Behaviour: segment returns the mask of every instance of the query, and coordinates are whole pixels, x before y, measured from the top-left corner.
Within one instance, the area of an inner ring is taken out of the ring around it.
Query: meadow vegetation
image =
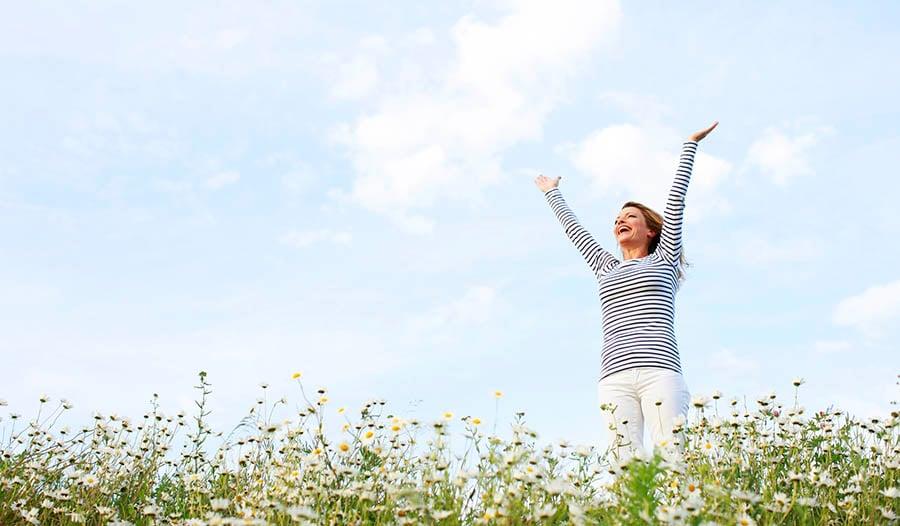
[[[297,372],[298,404],[262,397],[230,433],[215,432],[207,423],[211,386],[204,372],[200,372],[195,414],[164,415],[154,395],[149,412],[136,419],[96,413],[92,422],[77,429],[57,428],[58,419],[72,404],[42,396],[36,417],[27,419],[0,406],[0,524],[175,525],[264,525],[325,524],[343,525],[480,524],[763,525],[889,524],[900,516],[900,446],[897,411],[864,420],[831,408],[810,413],[797,403],[802,379],[794,379],[794,400],[781,401],[774,393],[756,399],[753,406],[715,394],[695,397],[687,420],[677,423],[671,439],[655,445],[652,452],[616,455],[610,450],[564,442],[542,444],[519,412],[508,427],[496,432],[500,392],[495,392],[493,427],[477,417],[445,413],[426,423],[392,414],[385,401],[371,400],[355,413],[330,405],[325,389],[307,393]],[[325,418],[342,419],[341,433],[327,436]],[[287,411],[291,415],[275,420],[275,413]]]

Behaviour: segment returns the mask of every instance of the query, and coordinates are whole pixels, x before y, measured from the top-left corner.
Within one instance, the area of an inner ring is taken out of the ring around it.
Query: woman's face
[[[620,212],[614,223],[614,234],[617,241],[620,246],[629,248],[638,247],[643,245],[648,246],[655,233],[648,228],[645,218],[641,210],[635,207],[625,207]]]

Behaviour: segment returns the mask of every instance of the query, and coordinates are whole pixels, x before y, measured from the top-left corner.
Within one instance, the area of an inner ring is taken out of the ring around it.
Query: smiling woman
[[[673,427],[687,415],[690,394],[682,373],[674,328],[674,299],[683,278],[682,226],[686,195],[698,142],[716,127],[716,122],[709,127],[694,134],[683,145],[679,165],[669,195],[663,217],[640,203],[627,202],[614,222],[614,233],[623,255],[622,261],[601,247],[581,225],[566,204],[558,187],[560,177],[551,179],[541,175],[535,181],[563,226],[566,234],[586,260],[598,281],[602,312],[603,342],[601,373],[598,387],[599,403],[607,427],[610,448],[616,457],[627,456],[642,448],[644,421],[649,426],[654,444],[668,443]],[[685,445],[675,438],[675,442],[681,449]]]
[[[658,212],[643,204],[632,201],[623,204],[622,210],[614,223],[614,234],[620,246],[625,260],[644,257],[649,253],[655,252],[659,243],[665,219]],[[677,268],[679,281],[684,279],[684,267],[689,266],[682,251]],[[642,242],[649,237],[649,243]]]

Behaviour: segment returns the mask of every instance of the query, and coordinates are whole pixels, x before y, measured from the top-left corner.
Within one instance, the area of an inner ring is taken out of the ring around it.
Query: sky
[[[163,412],[192,411],[198,370],[209,374],[213,427],[230,430],[261,395],[300,400],[292,372],[301,371],[304,388],[327,387],[330,411],[384,398],[396,414],[428,421],[447,411],[495,422],[494,390],[501,390],[500,429],[520,410],[543,439],[605,445],[596,389],[603,333],[596,281],[533,182],[536,175],[561,176],[560,191],[580,221],[605,248],[618,254],[611,225],[624,201],[639,200],[662,211],[682,141],[717,119],[719,127],[701,143],[686,201],[684,247],[691,266],[676,300],[676,330],[684,375],[693,396],[719,391],[753,406],[769,390],[793,404],[792,378],[803,377],[799,402],[811,411],[836,406],[860,417],[885,415],[898,397],[900,317],[898,133],[900,6],[895,3],[653,1],[273,2],[32,2],[10,5],[0,25],[0,340],[0,428],[11,411],[33,417],[41,394],[72,401],[71,422],[86,422],[93,411],[139,417],[157,392]]]

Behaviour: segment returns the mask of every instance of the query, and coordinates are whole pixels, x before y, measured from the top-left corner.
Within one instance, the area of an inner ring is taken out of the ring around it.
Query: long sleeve
[[[683,145],[679,163],[674,180],[667,201],[664,213],[664,222],[659,245],[661,256],[671,264],[676,265],[682,253],[682,232],[683,216],[685,205],[685,198],[691,176],[694,158],[698,145],[695,141],[686,141]]]
[[[573,243],[593,271],[598,277],[619,263],[618,259],[604,249],[598,244],[587,230],[583,228],[565,202],[558,188],[553,188],[545,193],[545,197],[562,225],[567,236]]]

